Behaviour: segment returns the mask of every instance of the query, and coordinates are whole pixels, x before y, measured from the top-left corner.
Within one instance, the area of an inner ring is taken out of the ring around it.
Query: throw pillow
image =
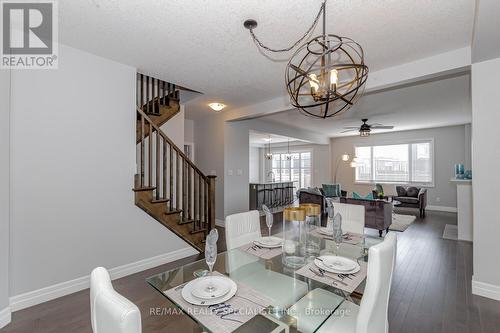
[[[341,195],[341,185],[339,184],[322,184],[323,194],[326,197],[340,197]]]
[[[403,197],[407,196],[407,192],[405,188],[401,186],[397,186],[396,189],[397,193],[399,197]]]
[[[419,193],[420,189],[419,189],[415,187],[409,187],[406,192],[408,197],[412,197],[417,198]]]
[[[373,193],[369,193],[364,197],[362,196],[358,193],[357,192],[353,192],[353,198],[356,199],[373,200],[374,200]]]

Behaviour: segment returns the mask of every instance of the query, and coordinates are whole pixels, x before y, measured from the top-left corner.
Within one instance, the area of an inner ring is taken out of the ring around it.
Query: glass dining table
[[[300,269],[293,269],[283,265],[281,253],[270,259],[264,259],[256,256],[242,248],[238,248],[218,254],[213,271],[227,276],[238,284],[242,284],[259,294],[264,295],[269,301],[266,309],[240,327],[232,332],[302,332],[306,333],[316,332],[341,304],[345,299],[351,299],[351,294],[340,288],[338,283],[322,283],[312,277],[307,277],[296,272]],[[185,311],[183,302],[178,298],[170,296],[169,291],[181,288],[188,282],[206,273],[207,265],[204,259],[146,278],[147,283],[153,287],[195,322],[199,326],[201,331],[217,333],[225,331],[215,329],[193,311]],[[322,238],[320,255],[335,254],[355,260],[359,263],[368,261],[368,248],[382,241],[380,237],[364,236],[359,244],[341,243],[339,247],[330,239]],[[354,291],[359,298],[362,294],[363,284]]]

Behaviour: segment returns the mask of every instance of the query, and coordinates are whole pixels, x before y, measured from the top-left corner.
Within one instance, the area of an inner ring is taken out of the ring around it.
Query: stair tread
[[[146,186],[148,187],[138,187],[131,189],[135,192],[144,191],[150,191],[156,189],[156,187],[150,186],[152,187]]]
[[[160,199],[154,199],[150,202],[155,203],[165,203],[170,201],[171,200],[167,198],[164,198]]]
[[[185,219],[178,222],[179,225],[192,223],[196,221],[197,220],[191,219]]]
[[[182,213],[182,210],[178,210],[174,209],[175,210],[170,210],[166,212],[165,211],[165,215],[170,215],[180,213]]]

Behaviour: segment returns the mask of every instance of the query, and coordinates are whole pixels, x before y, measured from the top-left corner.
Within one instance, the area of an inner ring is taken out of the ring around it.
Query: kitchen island
[[[250,193],[249,198],[249,210],[261,210],[263,203],[270,208],[285,206],[293,202],[294,194],[294,189],[293,182],[289,181],[290,182],[275,182],[253,183],[249,183],[249,189]]]

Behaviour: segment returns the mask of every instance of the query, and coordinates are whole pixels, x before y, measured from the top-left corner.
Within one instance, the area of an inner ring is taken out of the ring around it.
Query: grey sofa
[[[421,219],[425,217],[425,211],[427,204],[427,189],[423,188],[411,187],[406,188],[401,186],[396,186],[397,196],[392,198],[402,203],[396,207],[404,207],[415,208],[419,209]]]
[[[297,192],[297,196],[299,199],[299,203],[309,203],[318,204],[321,206],[321,210],[325,215],[326,213],[326,208],[325,197],[323,193],[322,189],[316,188],[307,188],[309,189],[302,188],[304,189],[299,189]],[[347,194],[347,192],[342,190],[341,193],[342,197],[345,197]]]

